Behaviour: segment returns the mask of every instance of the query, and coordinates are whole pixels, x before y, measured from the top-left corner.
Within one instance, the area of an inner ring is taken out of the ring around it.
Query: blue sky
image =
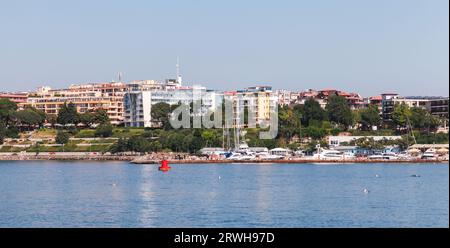
[[[43,85],[62,87],[75,83],[108,81],[116,78],[117,72],[122,72],[125,80],[152,79],[160,80],[174,76],[176,59],[179,55],[184,81],[197,82],[214,89],[235,89],[257,84],[267,84],[284,89],[331,88],[360,92],[365,96],[394,91],[406,95],[448,95],[449,85],[449,0],[388,0],[366,1],[357,0],[259,1],[239,1],[235,0],[219,1],[196,0],[126,1],[103,0],[91,1],[46,1],[0,0],[0,91],[28,90]]]

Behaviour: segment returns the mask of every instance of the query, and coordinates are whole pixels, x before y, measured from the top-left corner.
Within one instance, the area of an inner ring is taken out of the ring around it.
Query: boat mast
[[[237,150],[239,149],[240,141],[240,111],[239,107],[240,107],[239,99],[238,97],[238,101],[236,105],[236,114],[234,126],[234,146],[235,150]]]
[[[413,130],[408,116],[406,116],[407,120],[407,122],[408,130],[409,130],[412,137],[413,137],[414,143],[415,144],[417,144]]]
[[[225,149],[225,132],[224,125],[222,125],[222,149]]]

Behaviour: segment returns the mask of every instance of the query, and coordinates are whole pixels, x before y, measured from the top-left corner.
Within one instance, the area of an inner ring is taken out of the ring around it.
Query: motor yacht
[[[313,155],[313,159],[322,160],[339,160],[354,159],[355,157],[355,155],[353,153],[347,152],[346,153],[335,150],[331,150],[321,149],[321,152]]]
[[[438,155],[436,151],[436,149],[432,148],[431,148],[427,150],[422,154],[421,158],[424,159],[437,159]]]

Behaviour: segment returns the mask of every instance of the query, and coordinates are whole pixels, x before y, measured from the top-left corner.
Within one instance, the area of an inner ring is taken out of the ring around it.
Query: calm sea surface
[[[254,165],[244,164],[172,165],[172,171],[165,173],[159,172],[156,165],[132,165],[121,162],[0,162],[0,227],[449,227],[449,164],[355,164],[339,165],[289,164]]]

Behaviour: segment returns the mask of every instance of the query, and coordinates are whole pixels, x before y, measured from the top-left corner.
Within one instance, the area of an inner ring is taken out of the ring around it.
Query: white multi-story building
[[[282,106],[289,105],[294,101],[297,99],[292,99],[292,92],[287,90],[278,90],[277,89],[276,94],[278,98],[278,104]]]
[[[188,86],[171,85],[170,83],[162,87],[158,88],[139,90],[133,90],[126,93],[124,97],[124,124],[128,127],[150,127],[158,125],[158,123],[153,122],[151,114],[152,112],[152,106],[158,103],[166,103],[170,105],[179,105],[177,104],[190,105],[195,100],[197,99],[202,101],[202,110],[210,110],[212,111],[218,107],[218,98],[215,91],[208,91],[205,87],[195,86],[192,87]]]

